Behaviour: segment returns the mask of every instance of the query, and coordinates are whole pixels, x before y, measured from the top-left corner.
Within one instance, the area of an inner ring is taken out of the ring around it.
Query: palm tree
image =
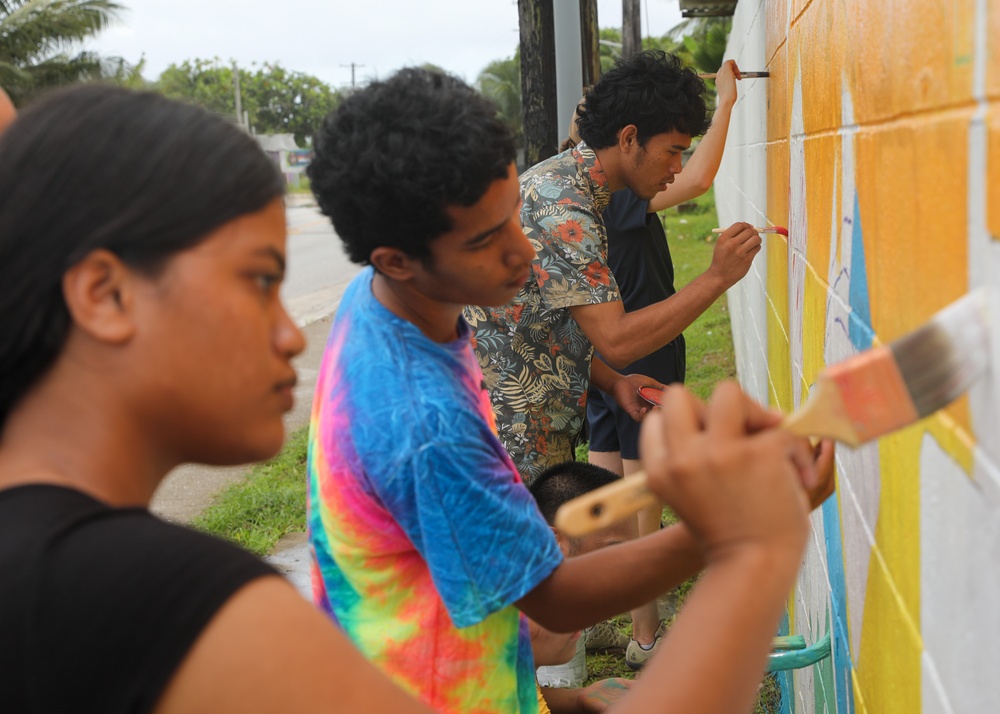
[[[691,64],[701,72],[715,73],[721,67],[732,22],[730,17],[705,17],[686,20],[673,27],[664,37],[682,41],[684,48],[689,55]]]
[[[0,0],[0,85],[6,89],[16,104],[45,89],[86,79],[101,77],[106,69],[101,58],[93,52],[80,51],[73,53],[76,44],[100,32],[117,19],[122,6],[111,0]]]
[[[477,80],[477,87],[482,94],[493,100],[505,122],[515,135],[516,142],[520,147],[523,134],[522,119],[520,60],[518,49],[512,58],[494,61],[481,71]]]

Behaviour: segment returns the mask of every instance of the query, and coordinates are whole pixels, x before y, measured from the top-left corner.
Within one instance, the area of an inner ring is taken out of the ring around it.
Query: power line
[[[351,67],[351,86],[353,90],[355,87],[355,67],[365,67],[365,65],[352,62],[353,63],[347,64],[340,64],[341,67]]]

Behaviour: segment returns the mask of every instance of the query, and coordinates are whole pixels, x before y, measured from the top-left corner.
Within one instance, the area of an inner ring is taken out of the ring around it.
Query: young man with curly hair
[[[640,375],[622,375],[615,372],[674,340],[691,322],[745,274],[762,241],[750,225],[737,222],[719,237],[719,249],[710,269],[668,299],[627,313],[607,258],[607,235],[601,215],[615,191],[626,189],[647,202],[667,187],[681,170],[682,153],[708,126],[703,81],[676,58],[659,51],[648,51],[619,62],[588,91],[578,111],[577,125],[582,143],[536,165],[521,176],[521,224],[537,254],[528,281],[511,302],[498,308],[484,305],[466,311],[477,341],[477,353],[490,393],[501,441],[528,483],[549,465],[573,459],[576,446],[582,441],[588,391],[592,383],[610,396],[629,417],[638,419],[647,411],[636,387],[660,382]]]
[[[310,428],[308,514],[314,601],[334,619],[363,653],[402,687],[439,712],[533,714],[538,708],[527,616],[552,632],[573,632],[648,601],[696,573],[714,553],[684,525],[567,560],[496,435],[489,401],[462,311],[467,304],[501,305],[512,299],[526,279],[535,253],[520,227],[514,142],[492,103],[453,76],[411,68],[353,94],[325,120],[315,139],[315,158],[308,170],[313,190],[353,259],[368,264],[347,290],[335,317],[318,377]],[[671,450],[706,487],[714,474],[741,470],[739,484],[754,478],[783,479],[792,494],[819,480],[805,441],[771,428],[780,417],[763,411],[731,384],[703,426],[696,416],[703,407],[677,388]],[[737,641],[751,662],[733,692],[748,698],[798,560],[794,549],[778,559],[789,571],[767,597],[740,610]],[[663,668],[650,680],[659,686],[631,691],[640,712],[662,696],[679,711],[710,689],[689,677],[679,680]],[[720,563],[703,603],[745,593],[775,561],[754,564]],[[661,452],[648,466],[655,489],[670,471]],[[694,622],[690,635],[674,639],[682,652],[704,638]],[[654,415],[646,444],[652,452],[665,437]],[[803,507],[782,502],[780,513],[801,525]],[[716,517],[701,497],[688,518]],[[712,652],[686,662],[696,666],[718,665]],[[724,467],[704,459],[736,448]],[[713,450],[700,447],[703,428],[712,429]],[[685,710],[732,711],[731,705],[701,706]],[[728,420],[728,431],[718,431],[713,414]],[[731,628],[711,639],[732,638]],[[656,491],[670,501],[671,490]]]
[[[315,139],[315,158],[308,170],[313,190],[353,260],[369,265],[347,289],[333,324],[318,378],[310,433],[308,525],[313,554],[313,598],[355,642],[361,651],[405,688],[441,712],[532,712],[537,705],[528,629],[518,609],[551,631],[579,630],[663,593],[697,571],[702,561],[687,530],[678,528],[581,558],[566,560],[495,432],[493,414],[462,311],[467,304],[498,306],[512,300],[528,277],[535,252],[521,228],[514,142],[490,102],[456,78],[426,70],[408,69],[356,92],[325,120]]]

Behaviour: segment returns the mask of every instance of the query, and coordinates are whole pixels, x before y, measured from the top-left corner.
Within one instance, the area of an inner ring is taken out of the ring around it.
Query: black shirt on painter
[[[119,509],[110,507],[78,491],[51,485],[26,485],[0,491],[0,712],[99,712],[103,714],[151,711],[196,639],[223,604],[247,582],[275,571],[252,555],[224,541],[158,519],[142,508]]]

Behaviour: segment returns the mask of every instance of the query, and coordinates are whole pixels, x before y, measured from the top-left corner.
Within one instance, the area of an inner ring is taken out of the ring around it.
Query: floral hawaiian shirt
[[[600,213],[611,199],[606,177],[593,150],[582,144],[532,167],[520,177],[522,228],[537,252],[530,279],[510,304],[496,308],[468,307],[465,315],[474,329],[476,353],[491,397],[499,437],[528,484],[548,466],[574,458],[575,447],[580,440],[585,419],[593,346],[567,308],[622,300],[607,263],[607,237]]]

